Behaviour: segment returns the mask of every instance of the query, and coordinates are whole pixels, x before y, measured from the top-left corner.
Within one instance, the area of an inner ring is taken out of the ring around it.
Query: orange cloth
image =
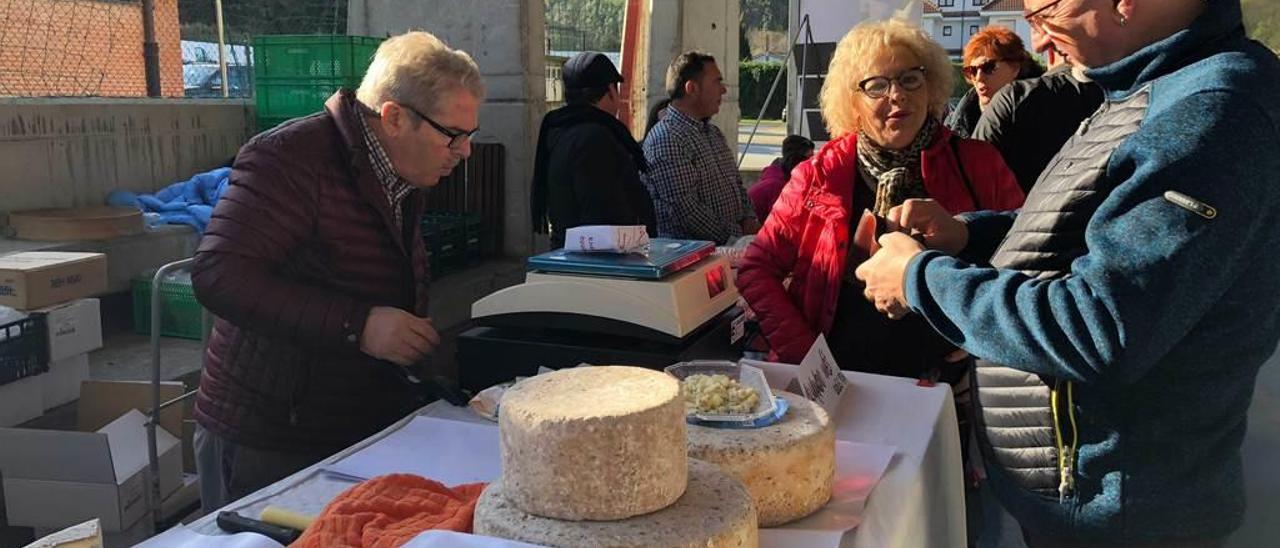
[[[471,533],[475,507],[485,483],[466,484],[450,488],[438,482],[411,474],[391,474],[370,479],[343,492],[331,501],[301,537],[290,546],[297,548],[346,547],[393,547],[403,545],[423,531],[437,529]]]

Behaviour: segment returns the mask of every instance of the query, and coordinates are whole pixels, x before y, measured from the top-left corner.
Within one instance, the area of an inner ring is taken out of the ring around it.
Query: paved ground
[[[745,150],[746,155],[741,164],[740,169],[747,171],[758,171],[770,164],[773,160],[781,155],[781,144],[786,135],[786,128],[784,122],[767,120],[761,121],[754,138],[748,147],[748,142],[755,124],[755,120],[744,120],[739,122],[738,131],[738,153],[740,157]]]

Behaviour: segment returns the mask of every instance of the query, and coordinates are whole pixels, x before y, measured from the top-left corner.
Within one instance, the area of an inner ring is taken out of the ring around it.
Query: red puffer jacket
[[[758,317],[762,330],[773,349],[774,359],[789,363],[800,363],[819,333],[828,333],[833,322],[848,250],[855,185],[859,192],[869,192],[858,175],[855,133],[827,143],[813,158],[798,165],[753,243],[749,246],[739,268],[736,286]],[[953,214],[981,209],[1008,210],[1020,208],[1025,196],[995,147],[983,142],[961,139],[954,144],[978,201],[976,205],[961,176],[951,142],[953,134],[943,126],[931,146],[922,152],[921,170],[927,193]],[[790,277],[790,286],[783,284]]]
[[[262,449],[314,453],[338,451],[372,434],[414,410],[419,400],[393,365],[361,353],[358,343],[371,307],[392,306],[426,317],[428,302],[428,263],[419,225],[424,203],[421,191],[413,191],[404,203],[404,229],[397,227],[384,192],[372,168],[352,94],[346,90],[328,100],[325,112],[288,123],[254,138],[238,153],[227,190],[217,205],[196,254],[192,277],[196,298],[218,317],[208,344],[194,415],[202,426],[235,443]]]

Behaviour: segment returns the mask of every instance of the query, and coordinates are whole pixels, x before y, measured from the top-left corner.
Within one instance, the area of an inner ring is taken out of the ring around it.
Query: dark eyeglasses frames
[[[905,70],[896,77],[892,78],[884,76],[875,76],[867,78],[858,83],[858,88],[869,97],[875,99],[883,98],[889,94],[893,84],[897,84],[904,91],[914,91],[920,89],[926,82],[926,68],[921,66]]]
[[[475,133],[479,131],[479,127],[469,130],[458,130],[446,127],[436,122],[410,105],[401,103],[397,103],[428,123],[432,127],[443,135],[449,138],[448,147],[453,148],[461,144],[464,139],[471,139]]]
[[[1045,12],[1058,5],[1063,0],[1056,0],[1035,10],[1028,12],[1024,12],[1023,16],[1030,26],[1043,30],[1043,26],[1046,17]]]

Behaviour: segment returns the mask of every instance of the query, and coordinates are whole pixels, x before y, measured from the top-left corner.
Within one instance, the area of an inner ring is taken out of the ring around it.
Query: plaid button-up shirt
[[[406,197],[415,189],[397,174],[385,150],[364,117],[357,115],[362,127],[365,143],[369,150],[370,161],[375,175],[382,185],[397,226],[403,228],[403,210],[402,206]]]
[[[654,127],[644,143],[645,156],[650,168],[646,178],[646,184],[654,201],[659,237],[708,240],[723,244],[731,242],[742,235],[742,221],[756,217],[742,182],[733,156],[720,129],[707,121],[695,120],[673,107],[667,110],[668,115]]]

